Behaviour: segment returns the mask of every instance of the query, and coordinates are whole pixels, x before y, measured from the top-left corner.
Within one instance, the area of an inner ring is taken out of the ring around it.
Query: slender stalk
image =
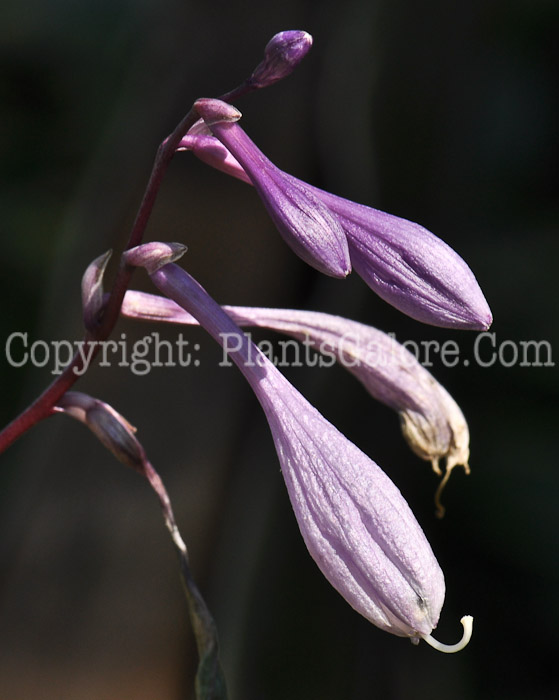
[[[195,637],[199,659],[195,683],[196,696],[197,700],[227,700],[227,692],[225,679],[219,658],[219,650],[216,625],[212,616],[195,582],[190,569],[187,549],[178,529],[169,497],[162,481],[150,462],[146,460],[143,465],[144,474],[158,497],[162,508],[165,524],[171,535],[179,560],[182,581],[188,606],[189,614]]]
[[[196,696],[198,700],[227,700],[226,686],[223,673],[220,665],[216,625],[190,571],[188,552],[177,525],[169,496],[161,478],[150,462],[143,447],[135,435],[136,429],[120,414],[108,404],[81,392],[69,391],[61,399],[58,405],[53,408],[53,413],[65,414],[87,426],[100,442],[122,463],[144,476],[157,496],[161,506],[165,524],[170,534],[179,559],[181,577],[186,597],[189,614],[196,641],[199,660],[196,678]]]
[[[170,136],[166,138],[158,148],[150,177],[126,246],[126,250],[140,244],[155,203],[161,184],[170,162],[182,138],[198,118],[197,112],[192,107],[177,126]],[[130,281],[133,270],[130,266],[121,264],[118,271],[105,311],[102,316],[98,330],[95,334],[98,339],[108,337],[118,318],[123,297]]]

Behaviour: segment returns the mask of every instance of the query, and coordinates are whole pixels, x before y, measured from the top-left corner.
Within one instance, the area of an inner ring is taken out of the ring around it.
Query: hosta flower
[[[229,354],[250,384],[263,408],[270,426],[289,495],[300,530],[310,554],[328,580],[355,609],[380,628],[399,636],[406,636],[416,641],[422,638],[444,651],[456,651],[468,642],[471,631],[471,618],[463,618],[465,633],[460,644],[446,647],[432,639],[431,632],[438,622],[445,591],[443,574],[424,534],[400,492],[382,470],[333,426],[292,386],[194,279],[178,266],[171,263],[149,273],[157,287],[195,317],[204,328],[222,345],[224,335],[238,334],[238,348]],[[142,256],[134,253],[137,263]]]
[[[440,459],[446,459],[446,473],[442,484],[437,491],[436,501],[439,514],[443,512],[439,496],[453,468],[461,464],[469,474],[469,430],[462,411],[450,395],[407,349],[387,334],[372,327],[330,314],[297,310],[222,306],[228,315],[240,326],[255,326],[282,332],[335,359],[358,379],[373,397],[398,412],[404,437],[414,452],[420,457],[431,462],[433,469],[438,475],[442,474],[439,464]],[[154,320],[188,325],[198,323],[194,317],[169,298],[128,290],[123,301],[121,312],[123,316],[144,320]]]
[[[333,231],[332,218],[341,227],[346,237],[351,263],[357,272],[377,294],[403,312],[420,321],[438,326],[481,330],[490,327],[492,317],[488,305],[471,270],[459,255],[440,239],[418,224],[333,195],[311,186],[276,168],[261,152],[237,123],[241,115],[235,108],[219,100],[203,99],[197,101],[196,108],[212,133],[226,149],[220,150],[216,143],[207,139],[197,140],[195,131],[186,136],[180,148],[194,150],[195,154],[212,165],[244,180],[249,177],[279,229],[285,237],[285,224],[282,220],[283,211],[297,201],[306,202],[301,207],[311,219],[308,208],[315,200],[321,221],[329,221],[327,226],[316,225],[312,230],[312,254],[301,255],[300,247],[292,246],[304,260],[321,269],[314,261],[319,259],[322,245],[329,261],[334,259],[331,235],[321,240],[323,230]],[[304,221],[293,215],[290,219],[290,237],[297,241],[302,234]],[[341,241],[336,233],[337,247]]]

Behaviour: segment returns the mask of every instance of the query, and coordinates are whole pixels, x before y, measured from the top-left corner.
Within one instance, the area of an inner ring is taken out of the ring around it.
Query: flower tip
[[[481,331],[487,331],[493,323],[493,316],[489,306],[480,288],[478,286],[470,302],[465,315],[466,321],[466,329]]]
[[[490,328],[493,322],[493,317],[492,313],[488,307],[486,312],[485,319],[483,322],[483,330],[486,331]]]
[[[460,621],[463,627],[463,634],[462,638],[458,643],[451,645],[444,644],[437,641],[430,635],[423,636],[424,641],[437,650],[446,653],[454,653],[459,651],[466,647],[471,639],[473,626],[473,616],[467,615],[462,617]]]
[[[340,265],[338,273],[336,277],[340,279],[345,279],[352,271],[351,261],[350,261],[349,256],[347,259],[343,259],[340,261]]]
[[[218,123],[233,123],[239,120],[242,116],[241,112],[231,105],[218,99],[210,98],[200,98],[194,103],[194,107],[200,116],[204,121],[208,127]]]

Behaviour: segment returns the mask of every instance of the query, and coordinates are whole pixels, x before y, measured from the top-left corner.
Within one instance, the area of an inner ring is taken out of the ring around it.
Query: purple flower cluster
[[[123,265],[144,267],[163,297],[128,291],[120,313],[138,319],[202,325],[229,354],[251,386],[267,417],[291,502],[306,547],[324,575],[352,607],[379,628],[417,642],[422,639],[441,651],[456,652],[469,642],[473,618],[464,616],[462,641],[450,646],[438,643],[430,634],[437,625],[445,594],[444,576],[426,537],[398,488],[371,459],[328,422],[288,381],[238,326],[259,326],[284,332],[337,359],[362,383],[372,396],[399,413],[405,438],[416,454],[430,461],[439,474],[439,459],[446,458],[446,478],[457,463],[469,470],[469,430],[461,410],[445,389],[401,346],[381,331],[339,317],[297,310],[221,307],[189,274],[174,263],[186,251],[184,245],[152,242],[125,251]],[[227,101],[203,98],[193,105],[200,119],[182,139],[177,150],[189,150],[205,162],[253,185],[283,238],[299,257],[322,273],[344,279],[354,269],[377,294],[405,314],[426,323],[449,328],[487,329],[492,321],[491,312],[470,267],[448,245],[420,225],[322,191],[276,168],[239,126],[240,112]],[[288,75],[309,50],[313,39],[304,32],[281,32],[268,43],[264,59],[244,85],[251,89],[268,86]],[[85,421],[92,430],[105,434],[105,442],[114,452],[131,459],[133,440],[121,417],[75,397],[61,409]],[[93,325],[103,305],[102,276],[108,257],[102,256],[85,273],[82,289],[86,322]],[[390,359],[380,364],[368,353],[372,345]],[[224,341],[224,336],[237,339],[234,347]]]

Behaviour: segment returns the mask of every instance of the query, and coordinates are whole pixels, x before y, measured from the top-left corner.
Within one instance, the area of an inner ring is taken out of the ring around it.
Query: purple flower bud
[[[492,322],[491,311],[473,273],[463,259],[443,241],[418,224],[342,198],[312,187],[315,193],[338,217],[347,235],[352,263],[356,271],[373,290],[386,301],[416,320],[442,327],[482,330],[488,329]]]
[[[104,254],[95,259],[87,268],[82,278],[81,288],[82,296],[83,319],[85,328],[89,330],[93,329],[103,306],[103,278],[106,267],[112,254],[111,249]]]
[[[476,279],[469,267],[457,253],[439,238],[418,224],[342,198],[309,185],[281,171],[277,171],[275,177],[287,191],[289,182],[309,197],[314,196],[337,220],[347,237],[351,264],[373,291],[402,312],[422,322],[443,327],[477,330],[486,330],[492,324],[492,314]],[[229,138],[224,129],[213,127],[212,131],[231,154],[230,158],[207,139],[203,141],[194,137],[184,146],[193,150],[200,159],[221,170],[246,182],[248,176],[264,201],[270,214],[274,208],[274,197],[279,196],[272,190],[263,193],[257,183],[260,177],[257,160],[248,166],[241,154],[241,139]],[[237,124],[236,129],[248,139]],[[266,160],[266,168],[273,167]]]
[[[422,638],[444,651],[456,651],[468,642],[472,619],[464,620],[465,633],[460,644],[446,647],[432,639],[431,632],[437,623],[444,598],[444,577],[423,532],[398,489],[377,465],[336,429],[298,392],[240,330],[231,319],[194,279],[176,265],[170,263],[152,273],[151,279],[158,288],[184,308],[224,347],[248,380],[263,408],[270,426],[291,502],[304,540],[311,555],[324,575],[352,607],[377,626],[398,636],[407,636],[417,641]]]
[[[435,473],[442,476],[439,460],[445,459],[445,474],[437,490],[435,500],[439,517],[445,512],[439,499],[453,469],[460,464],[469,475],[469,429],[462,412],[452,397],[404,346],[382,331],[344,318],[323,313],[296,310],[223,306],[228,315],[240,326],[255,326],[279,331],[295,338],[327,356],[327,363],[333,357],[359,380],[373,397],[398,412],[403,434],[411,449],[421,458],[430,462]],[[121,306],[121,315],[131,318],[190,325],[197,324],[196,319],[173,301],[164,297],[128,290]]]
[[[235,116],[238,112],[235,108],[218,100],[205,98],[197,101],[195,107],[211,130],[234,156],[249,176],[280,233],[297,255],[310,265],[327,275],[343,278],[350,272],[351,266],[346,236],[338,220],[310,189],[299,181],[286,175],[269,161],[236,123]]]
[[[271,39],[265,48],[265,58],[254,71],[248,81],[251,86],[258,88],[263,88],[275,83],[291,74],[312,47],[312,36],[304,31],[290,30],[278,33]]]

